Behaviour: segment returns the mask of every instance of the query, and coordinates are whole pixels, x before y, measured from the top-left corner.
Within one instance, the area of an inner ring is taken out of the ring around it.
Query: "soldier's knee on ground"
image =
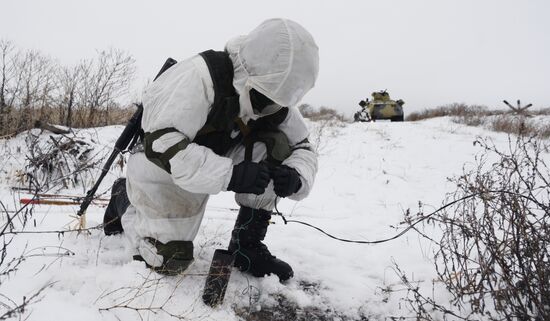
[[[193,243],[190,241],[172,241],[164,243],[150,237],[141,239],[138,246],[139,255],[135,255],[133,259],[145,262],[147,267],[161,274],[170,275],[176,275],[184,272],[193,261]]]

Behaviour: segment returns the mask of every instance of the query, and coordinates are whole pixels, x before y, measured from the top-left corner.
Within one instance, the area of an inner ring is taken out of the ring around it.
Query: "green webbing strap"
[[[280,165],[284,160],[290,156],[292,152],[287,136],[281,131],[262,131],[253,133],[245,138],[245,160],[252,161],[254,143],[261,142],[266,145],[267,153],[266,161],[272,165]]]
[[[314,152],[314,150],[312,149],[309,141],[308,138],[305,138],[305,139],[301,141],[292,147],[292,151],[299,150],[301,149],[306,150],[312,152]],[[302,144],[308,144],[305,146],[298,146]]]
[[[168,133],[177,132],[179,131],[174,128],[165,128],[157,131],[145,133],[144,140],[144,147],[146,156],[149,160],[162,169],[171,174],[171,167],[169,161],[180,151],[185,149],[191,142],[186,138],[175,144],[162,153],[153,151],[153,143],[162,136]]]

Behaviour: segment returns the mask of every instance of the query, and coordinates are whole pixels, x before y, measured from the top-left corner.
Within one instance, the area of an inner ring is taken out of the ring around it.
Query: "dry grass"
[[[342,114],[335,110],[331,108],[325,107],[321,107],[317,109],[307,104],[301,104],[298,108],[303,117],[310,119],[312,121],[318,121],[335,120],[341,122],[348,122]]]
[[[433,118],[439,117],[450,116],[465,117],[476,116],[486,116],[505,113],[503,111],[493,111],[489,110],[486,106],[476,105],[468,105],[461,103],[454,103],[452,104],[438,107],[431,109],[426,109],[420,112],[415,112],[411,113],[406,117],[406,121],[416,121]]]
[[[28,129],[34,128],[37,121],[53,124],[65,125],[66,115],[64,110],[60,108],[45,107],[40,109],[28,108],[11,108],[0,114],[0,138],[10,137]],[[113,107],[108,110],[97,110],[90,114],[90,109],[76,109],[73,113],[71,119],[71,127],[80,128],[85,128],[119,124],[125,124],[130,117],[135,112],[135,108],[129,107],[127,108]]]
[[[18,133],[35,127],[36,122],[39,121],[51,124],[66,125],[66,109],[53,107],[45,107],[41,108],[6,108],[3,113],[0,113],[0,138],[10,137]],[[71,127],[80,128],[84,128],[95,127],[118,124],[125,124],[135,111],[134,107],[112,107],[107,110],[103,109],[96,110],[91,114],[89,108],[82,108],[74,110],[71,117]],[[344,123],[348,122],[343,115],[331,108],[323,107],[316,109],[309,105],[305,104],[298,107],[303,116],[313,121],[334,121],[340,123]]]
[[[550,138],[550,124],[539,123],[535,122],[531,116],[543,116],[550,115],[550,108],[528,111],[528,115],[518,115],[511,111],[501,110],[491,110],[484,106],[454,103],[452,104],[409,114],[406,121],[416,121],[438,117],[451,116],[454,122],[477,127],[482,126],[490,130],[518,135],[531,136],[537,136],[543,138]]]
[[[489,123],[488,128],[497,132],[501,132],[508,133],[525,136],[535,136],[546,139],[550,137],[550,124],[537,124],[531,121],[526,117],[512,117],[508,115],[502,115],[493,118]]]

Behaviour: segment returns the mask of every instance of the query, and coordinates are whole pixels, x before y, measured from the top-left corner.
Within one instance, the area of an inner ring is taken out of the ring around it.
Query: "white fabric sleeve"
[[[310,150],[300,149],[296,149],[283,163],[283,164],[295,169],[299,173],[302,184],[302,187],[296,193],[289,196],[288,198],[298,201],[303,199],[308,196],[313,186],[318,168],[317,156],[316,153]]]
[[[287,159],[283,161],[283,164],[295,169],[300,175],[302,186],[296,193],[289,196],[288,198],[298,201],[304,199],[310,192],[313,186],[318,168],[318,164],[317,155],[311,145],[307,140],[309,133],[306,123],[297,108],[289,108],[289,113],[287,117],[278,128],[287,135],[292,149],[292,153]]]
[[[164,73],[155,81],[148,85],[145,89],[143,98],[144,110],[142,125],[145,132],[151,132],[167,128],[175,128],[177,132],[168,133],[155,140],[152,147],[153,151],[162,153],[172,146],[186,138],[191,141],[206,122],[210,106],[212,105],[214,98],[213,84],[206,64],[203,58],[198,55],[189,59],[179,62]],[[170,161],[171,175],[174,182],[184,190],[194,193],[215,194],[226,189],[232,173],[232,160],[228,158],[219,156],[206,147],[191,143],[185,149],[178,152]]]
[[[191,142],[185,149],[178,152],[170,161],[171,175],[174,182],[183,189],[192,193],[215,194],[226,190],[231,178],[233,162],[230,158],[219,156],[208,148]],[[162,153],[175,144],[187,137],[179,132],[174,132],[163,135],[153,142],[153,151]]]

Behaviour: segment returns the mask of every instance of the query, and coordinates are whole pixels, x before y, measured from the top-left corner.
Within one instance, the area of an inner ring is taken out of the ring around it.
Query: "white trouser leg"
[[[145,242],[143,238],[150,237],[164,243],[172,241],[192,241],[196,236],[202,220],[208,198],[208,194],[197,194],[186,191],[174,184],[170,175],[146,159],[144,153],[137,153],[130,156],[127,171],[127,189],[128,197],[132,205],[122,217],[122,225],[130,243],[146,260],[151,266],[158,266],[156,260],[149,252],[155,248],[150,249],[149,242]]]
[[[134,206],[130,205],[121,219],[124,230],[124,234],[126,242],[126,249],[130,256],[139,255],[151,266],[156,267],[160,267],[162,264],[164,259],[161,255],[157,254],[156,248],[142,236],[138,235],[138,232],[135,227],[138,219],[136,208]]]

